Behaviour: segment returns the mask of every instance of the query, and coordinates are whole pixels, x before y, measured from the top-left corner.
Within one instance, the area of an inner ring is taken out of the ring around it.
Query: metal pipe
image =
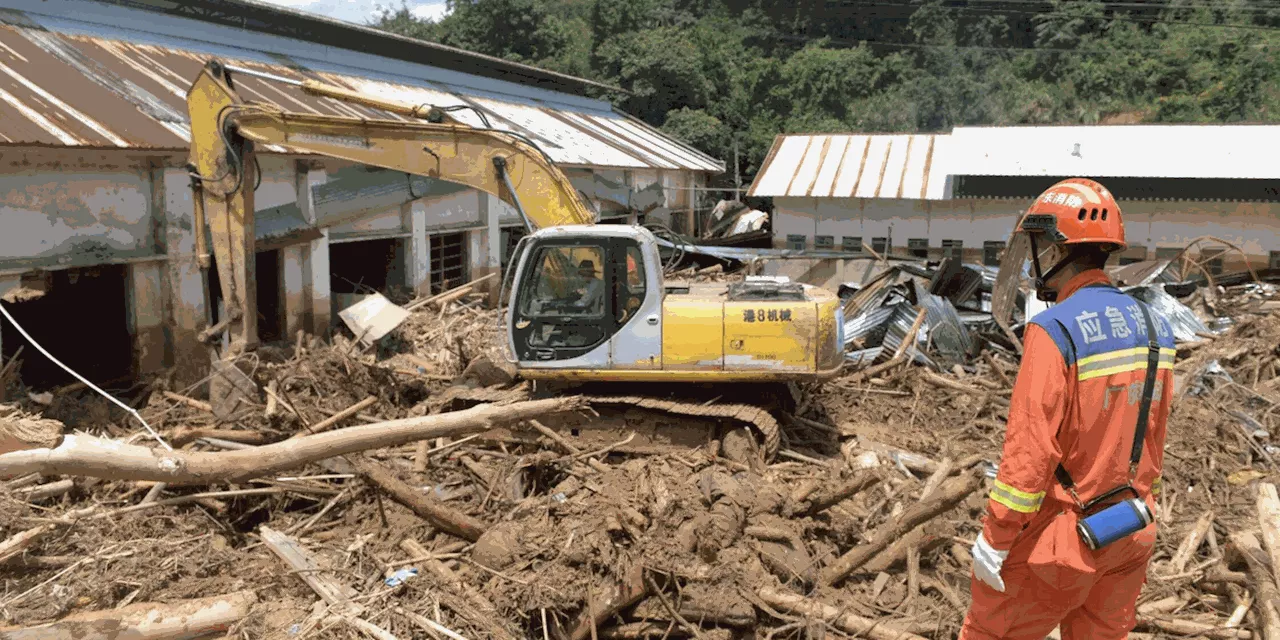
[[[511,195],[513,203],[524,224],[527,233],[533,233],[535,230],[519,199],[516,191],[510,181],[506,168],[506,158],[499,156],[493,158],[493,163],[501,179]]]
[[[247,75],[299,87],[303,86],[303,81],[295,80],[273,74],[249,69],[227,64],[223,64],[224,68],[234,73]]]

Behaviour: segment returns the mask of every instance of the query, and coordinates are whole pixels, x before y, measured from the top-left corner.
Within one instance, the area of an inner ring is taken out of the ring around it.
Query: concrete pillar
[[[164,234],[167,259],[164,281],[168,294],[164,296],[169,336],[169,358],[175,370],[175,382],[181,385],[192,384],[207,375],[209,364],[209,349],[199,341],[198,335],[207,325],[205,285],[196,254],[196,233],[205,231],[195,229],[193,194],[190,187],[190,176],[183,168],[166,168],[153,173],[156,183],[152,187],[163,191],[156,200],[163,203]]]
[[[479,192],[480,219],[486,224],[485,228],[480,234],[480,241],[483,246],[480,252],[473,254],[472,262],[473,268],[472,279],[498,273],[496,278],[490,280],[486,288],[488,294],[490,307],[497,307],[501,281],[501,260],[503,252],[501,229],[499,224],[500,210],[499,201],[486,192]]]
[[[413,201],[402,206],[403,225],[411,234],[404,242],[405,248],[404,255],[405,263],[406,285],[412,289],[416,296],[430,296],[430,240],[426,227],[426,205],[420,201]]]
[[[329,255],[329,229],[321,228],[322,236],[308,244],[301,262],[304,295],[303,299],[310,332],[314,335],[321,336],[327,335],[332,320]],[[317,219],[311,190],[313,186],[323,184],[328,178],[323,170],[311,169],[308,161],[299,161],[296,176],[297,203],[303,215],[308,222],[315,224]]]
[[[126,269],[128,299],[127,310],[129,331],[133,341],[133,371],[139,375],[150,373],[164,369],[166,361],[165,312],[163,302],[162,271],[165,265],[158,261],[129,264]]]
[[[308,305],[306,290],[305,274],[309,251],[308,244],[295,244],[281,248],[281,278],[284,321],[284,335],[287,340],[293,340],[299,331],[307,331]]]

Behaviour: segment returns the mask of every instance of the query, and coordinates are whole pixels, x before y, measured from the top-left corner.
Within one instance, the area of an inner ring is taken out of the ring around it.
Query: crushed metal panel
[[[339,316],[358,339],[365,344],[373,344],[399,327],[411,315],[407,310],[391,302],[378,292],[366,296],[358,302],[341,310]]]
[[[1179,342],[1190,342],[1198,339],[1197,333],[1210,333],[1209,329],[1190,308],[1165,291],[1163,284],[1156,285],[1124,288],[1124,291],[1150,305],[1153,311],[1166,319],[1169,323],[1173,331],[1175,340]]]
[[[913,280],[915,296],[919,305],[925,309],[928,339],[929,344],[940,359],[950,364],[966,362],[968,356],[973,350],[972,338],[953,304],[945,298],[932,294],[917,280]]]

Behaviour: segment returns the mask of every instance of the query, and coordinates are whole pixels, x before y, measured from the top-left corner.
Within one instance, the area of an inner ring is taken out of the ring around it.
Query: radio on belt
[[[1144,529],[1153,522],[1153,516],[1146,504],[1131,487],[1126,486],[1121,489],[1132,491],[1135,497],[1113,504],[1093,514],[1084,516],[1077,524],[1077,530],[1084,543],[1092,550],[1099,549]]]

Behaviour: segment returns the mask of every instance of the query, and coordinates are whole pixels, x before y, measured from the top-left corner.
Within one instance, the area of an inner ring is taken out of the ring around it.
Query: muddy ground
[[[151,497],[161,500],[200,492],[276,488],[278,493],[221,497],[76,521],[0,565],[0,625],[30,626],[80,612],[254,590],[259,601],[225,638],[356,638],[368,634],[317,612],[317,593],[261,541],[263,526],[289,535],[314,556],[324,577],[354,589],[362,618],[398,638],[448,637],[425,629],[404,612],[419,614],[466,638],[645,637],[767,638],[858,637],[845,614],[927,638],[954,638],[968,603],[970,546],[980,527],[990,464],[998,463],[1015,361],[981,358],[964,372],[933,373],[905,364],[865,381],[851,375],[801,392],[791,413],[780,414],[780,450],[768,461],[724,457],[739,422],[660,414],[634,407],[598,406],[538,421],[557,431],[572,450],[525,424],[471,436],[354,454],[244,483],[165,488]],[[1270,442],[1280,398],[1280,320],[1258,295],[1240,287],[1215,296],[1213,311],[1237,320],[1228,334],[1179,347],[1177,399],[1170,426],[1160,512],[1160,545],[1143,598],[1139,630],[1161,638],[1172,623],[1198,623],[1203,634],[1246,633],[1222,628],[1239,603],[1258,589],[1227,542],[1231,532],[1258,529],[1257,484],[1278,480]],[[510,404],[529,394],[524,386],[494,382],[476,361],[495,345],[496,320],[465,300],[415,314],[401,332],[400,344],[369,351],[344,339],[265,347],[240,365],[263,391],[226,422],[173,394],[199,400],[203,390],[159,377],[136,397],[143,415],[171,439],[190,437],[192,427],[257,434],[266,442],[291,436],[370,396],[377,399],[339,427],[453,411],[486,401]],[[34,501],[28,491],[63,478],[50,476],[9,481],[0,492],[0,540],[89,506],[102,513],[142,503],[154,484],[74,478],[69,492]],[[20,381],[9,379],[10,403],[65,423],[69,430],[146,442],[128,415],[82,388],[56,391],[47,407],[30,399]],[[361,476],[353,465],[370,458],[432,500],[480,520],[488,531],[475,543],[443,532]],[[939,515],[915,527],[895,528],[917,508],[971,478],[981,478]],[[838,557],[888,540],[870,559],[837,580],[828,575]],[[1185,557],[1174,558],[1198,520],[1211,511],[1211,525]],[[834,608],[839,615],[816,615],[786,604],[779,594]],[[848,499],[822,505],[833,489],[866,483]],[[1239,627],[1257,635],[1262,613],[1254,605]],[[226,438],[185,442],[193,450],[216,450]],[[417,573],[390,587],[386,576],[409,567]]]

